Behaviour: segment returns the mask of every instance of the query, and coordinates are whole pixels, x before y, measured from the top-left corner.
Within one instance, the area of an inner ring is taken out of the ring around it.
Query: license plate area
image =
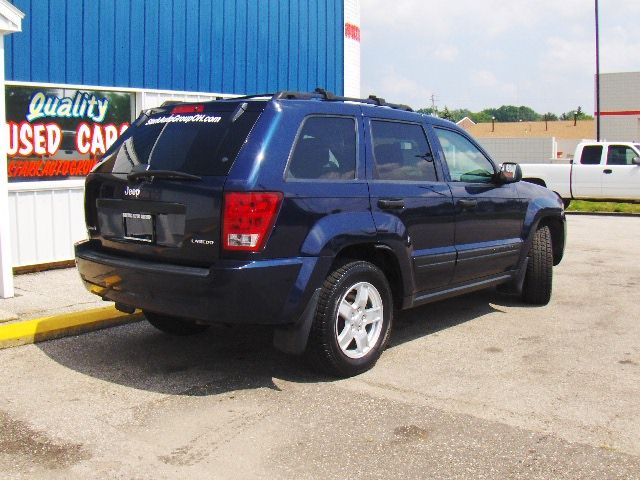
[[[124,227],[124,238],[130,240],[148,243],[153,243],[155,239],[154,217],[150,214],[140,213],[135,213],[123,212],[122,214]]]

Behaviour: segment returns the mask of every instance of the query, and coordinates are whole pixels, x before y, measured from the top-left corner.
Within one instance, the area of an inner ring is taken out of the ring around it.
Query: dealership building
[[[0,251],[4,260],[0,296],[12,296],[10,269],[26,270],[35,265],[64,265],[73,259],[73,243],[86,237],[83,206],[84,178],[96,161],[137,116],[140,111],[160,105],[166,101],[204,101],[222,97],[289,90],[308,91],[321,87],[341,95],[360,96],[360,0],[265,0],[255,1],[207,0],[0,0],[0,20],[14,23],[3,30],[4,76],[0,75],[6,115],[0,115],[4,133],[2,158],[7,157],[5,175],[0,175],[0,193],[6,213],[1,220]]]
[[[605,73],[600,75],[600,97],[601,139],[609,141],[640,141],[640,72],[623,72],[619,73]]]

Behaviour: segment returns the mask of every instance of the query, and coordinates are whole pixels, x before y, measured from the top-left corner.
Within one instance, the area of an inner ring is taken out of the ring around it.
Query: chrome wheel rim
[[[381,295],[373,284],[366,282],[359,282],[349,288],[340,300],[335,323],[335,333],[338,345],[342,352],[349,358],[358,359],[365,356],[376,346],[381,334],[383,322],[383,305]]]

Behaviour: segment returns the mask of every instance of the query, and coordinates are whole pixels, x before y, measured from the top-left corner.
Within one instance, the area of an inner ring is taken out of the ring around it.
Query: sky
[[[437,108],[466,108],[475,111],[507,104],[528,106],[540,113],[552,112],[558,114],[582,107],[584,112],[594,113],[595,41],[595,0],[361,0],[361,84],[363,97],[373,93],[389,101],[410,104],[414,109],[431,106],[431,95],[435,95]],[[600,0],[600,73],[640,71],[640,0]]]

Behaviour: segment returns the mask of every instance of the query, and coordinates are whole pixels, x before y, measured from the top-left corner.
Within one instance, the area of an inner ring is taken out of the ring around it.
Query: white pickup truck
[[[573,198],[578,199],[602,201],[608,200],[619,201],[633,201],[640,202],[640,143],[624,142],[583,142],[577,146],[574,158],[570,164],[521,164],[523,175],[523,180],[544,186],[557,193],[563,200],[567,207]]]

